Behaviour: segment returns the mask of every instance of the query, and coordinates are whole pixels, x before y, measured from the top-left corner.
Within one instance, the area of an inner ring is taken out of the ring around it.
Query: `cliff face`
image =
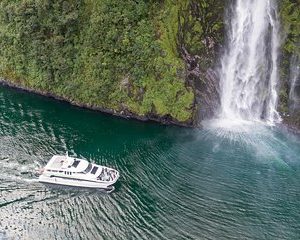
[[[217,101],[216,79],[211,67],[215,59],[218,46],[222,42],[224,6],[223,0],[171,0],[159,1],[103,0],[99,1],[85,0],[2,0],[0,4],[0,76],[15,85],[43,93],[59,97],[78,105],[84,105],[121,115],[184,125],[195,125],[200,108],[201,117],[212,113],[212,103]]]
[[[213,69],[224,37],[225,0],[169,0],[159,1],[103,0],[99,1],[85,0],[1,0],[0,5],[0,76],[11,84],[44,94],[64,99],[74,104],[93,108],[119,115],[138,118],[144,120],[150,119],[166,123],[172,123],[191,126],[203,119],[213,115],[219,104],[218,79]],[[299,76],[293,79],[294,65],[299,67],[300,57],[300,2],[296,0],[281,0],[279,6],[283,37],[281,64],[281,76],[279,110],[287,123],[300,126],[300,103]]]
[[[279,109],[285,121],[289,124],[296,126],[300,129],[300,0],[283,0],[279,5],[281,21],[282,25],[283,41],[282,47],[281,68],[281,81]]]

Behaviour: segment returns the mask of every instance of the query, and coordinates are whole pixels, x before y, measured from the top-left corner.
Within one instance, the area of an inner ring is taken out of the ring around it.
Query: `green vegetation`
[[[300,57],[300,1],[298,0],[283,0],[281,4],[281,10],[280,14],[281,16],[284,33],[286,34],[285,38],[284,51],[287,53],[292,54],[296,54]]]
[[[215,63],[217,49],[223,41],[224,35],[224,23],[225,1],[219,0],[195,0],[193,1],[182,1],[187,3],[180,5],[179,24],[179,32],[178,36],[181,47],[183,46],[191,55],[198,56],[200,68],[204,71],[210,67]]]
[[[195,120],[197,108],[196,103],[196,88],[203,86],[199,82],[205,82],[205,71],[214,64],[218,47],[223,41],[223,18],[226,1],[218,0],[165,0],[161,1],[149,0],[94,0],[1,0],[0,5],[0,76],[19,86],[62,97],[74,103],[110,110],[123,114],[155,119],[167,118],[179,123],[192,124]],[[300,55],[300,0],[281,0],[279,6],[284,38],[281,66],[280,112],[288,114],[289,72],[291,55]],[[195,76],[190,76],[189,72],[195,65],[200,73],[194,72]],[[188,63],[187,56],[192,60]],[[197,89],[201,92],[206,89]]]
[[[160,3],[154,1],[106,0],[97,1],[87,0],[1,0],[0,7],[0,75],[18,85],[60,96],[71,101],[105,109],[110,109],[120,112],[124,111],[141,116],[153,115],[159,117],[168,116],[179,122],[192,122],[194,117],[194,90],[185,83],[185,65],[177,51],[177,33],[176,21],[178,13],[177,9],[167,9],[171,1]]]
[[[289,69],[291,57],[293,55],[297,55],[300,57],[300,0],[283,0],[280,4],[280,14],[284,36],[284,42],[282,48],[281,76],[281,80],[282,80],[281,84],[280,95],[280,111],[287,114],[288,113],[291,115],[298,115],[295,113],[289,113],[289,101],[288,103],[289,97]],[[300,119],[300,115],[298,116],[291,116],[296,119],[296,118]],[[300,120],[299,123],[300,126]]]

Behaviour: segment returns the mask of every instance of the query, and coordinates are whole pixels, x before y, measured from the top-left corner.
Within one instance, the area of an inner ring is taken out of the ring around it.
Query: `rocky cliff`
[[[282,43],[281,54],[282,52],[281,61],[281,76],[280,97],[279,108],[285,122],[294,126],[300,127],[300,0],[282,0],[279,5],[282,29]]]
[[[201,118],[212,114],[213,104],[217,98],[215,73],[210,69],[214,62],[219,44],[222,42],[224,4],[222,0],[169,0],[161,1],[103,0],[99,1],[85,0],[2,0],[0,4],[0,76],[11,84],[41,93],[64,99],[74,104],[97,109],[123,116],[134,117],[145,120],[150,119],[162,122],[186,125],[196,125],[200,109]]]
[[[126,117],[132,117],[144,120],[153,120],[165,123],[173,123],[186,126],[194,126],[202,119],[212,117],[219,104],[219,80],[214,70],[224,41],[224,18],[227,5],[233,1],[211,0],[166,0],[162,1],[130,0],[103,0],[99,1],[85,0],[1,0],[0,5],[0,76],[11,85],[68,101],[76,105],[87,107]],[[279,109],[286,122],[300,126],[300,108],[298,102],[300,80],[296,79],[292,85],[293,59],[300,59],[299,41],[300,5],[299,0],[281,0],[279,4],[279,11],[282,24],[282,36],[281,77]]]

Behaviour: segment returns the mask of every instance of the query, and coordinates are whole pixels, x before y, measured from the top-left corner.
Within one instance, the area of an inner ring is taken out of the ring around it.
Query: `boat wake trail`
[[[27,183],[34,182],[37,180],[37,170],[40,166],[40,164],[36,158],[28,156],[28,159],[32,159],[33,160],[28,160],[22,157],[23,158],[18,158],[14,156],[9,157],[1,156],[2,154],[0,156],[0,178],[2,181],[6,181],[27,182]]]
[[[217,119],[203,123],[204,129],[185,129],[125,121],[87,111],[67,107],[62,104],[50,101],[43,101],[37,97],[0,88],[0,239],[43,239],[75,239],[157,239],[161,240],[174,239],[218,239],[239,237],[245,239],[297,239],[300,219],[299,207],[300,137],[288,133],[279,127],[257,122]],[[36,183],[36,169],[44,166],[52,155],[63,153],[68,149],[78,153],[78,157],[84,156],[97,160],[96,164],[114,167],[120,171],[121,175],[120,181],[113,193],[108,194],[86,189]]]
[[[38,183],[38,181],[39,183],[38,178],[34,179],[30,179],[24,178],[22,180],[28,183]]]

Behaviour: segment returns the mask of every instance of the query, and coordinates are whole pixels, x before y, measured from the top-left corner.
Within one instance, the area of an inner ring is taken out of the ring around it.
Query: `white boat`
[[[41,171],[39,178],[39,182],[46,183],[63,185],[70,186],[84,187],[89,188],[96,188],[108,190],[114,190],[113,184],[115,184],[119,177],[119,173],[117,170],[103,166],[91,163],[83,159],[71,157],[66,154],[65,156],[61,155],[55,155],[51,158],[47,164]]]

